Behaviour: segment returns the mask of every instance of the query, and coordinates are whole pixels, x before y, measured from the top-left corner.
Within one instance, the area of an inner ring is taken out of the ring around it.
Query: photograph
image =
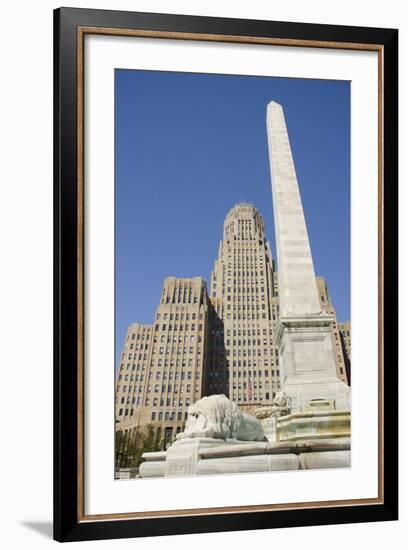
[[[315,79],[126,69],[114,68],[114,178],[115,314],[114,403],[111,421],[115,436],[114,478],[120,480],[321,469],[351,468],[351,390],[352,386],[350,268],[350,80]]]

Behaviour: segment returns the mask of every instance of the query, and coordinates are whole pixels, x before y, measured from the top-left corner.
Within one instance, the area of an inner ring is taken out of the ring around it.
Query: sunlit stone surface
[[[315,276],[311,252],[297,178],[282,106],[272,101],[267,108],[267,127],[272,186],[276,244],[279,270],[280,316],[276,337],[279,353],[283,388],[290,399],[292,412],[301,411],[308,407],[312,400],[331,400],[334,409],[350,410],[349,387],[337,378],[335,356],[331,336],[331,324],[335,319],[321,309]]]

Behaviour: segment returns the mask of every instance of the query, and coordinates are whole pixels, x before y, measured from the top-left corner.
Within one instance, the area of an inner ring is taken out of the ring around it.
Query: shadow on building
[[[229,398],[229,366],[227,352],[225,345],[224,332],[224,323],[217,311],[216,305],[210,303],[209,310],[209,330],[207,352],[207,358],[206,363],[207,367],[204,372],[204,382],[203,395],[224,394]]]

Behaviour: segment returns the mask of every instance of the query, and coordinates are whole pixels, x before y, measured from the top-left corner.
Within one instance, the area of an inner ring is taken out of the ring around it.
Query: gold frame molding
[[[78,192],[77,211],[78,226],[77,233],[78,260],[77,265],[78,303],[77,311],[78,331],[78,354],[77,358],[78,390],[77,401],[78,427],[77,457],[78,463],[77,495],[78,523],[111,520],[140,519],[238,513],[244,513],[283,510],[288,510],[384,504],[384,388],[383,321],[384,301],[383,297],[384,277],[384,186],[383,143],[384,123],[383,116],[384,46],[380,44],[369,44],[308,40],[193,33],[77,26],[77,188]],[[151,511],[144,512],[85,515],[84,443],[84,249],[84,106],[84,43],[86,35],[100,35],[218,42],[332,49],[375,51],[378,55],[378,336],[378,498],[301,502],[286,504],[274,504]]]

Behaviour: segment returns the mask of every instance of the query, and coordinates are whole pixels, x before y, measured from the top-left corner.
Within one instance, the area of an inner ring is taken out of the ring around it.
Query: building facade
[[[351,385],[351,330],[350,321],[346,321],[344,322],[338,323],[338,325],[345,363],[348,380],[349,385]]]
[[[351,340],[350,325],[350,321],[345,321],[347,322],[342,322],[338,323],[338,326],[344,345],[345,352],[348,359],[351,360]]]
[[[205,281],[201,278],[183,279],[172,277],[165,280],[159,305],[156,310],[154,325],[146,325],[134,324],[129,327],[121,359],[116,391],[116,430],[131,431],[150,423],[160,428],[166,440],[170,441],[183,427],[187,414],[188,407],[203,396],[205,380],[205,365],[207,360],[209,300]]]
[[[228,212],[223,225],[223,236],[211,276],[211,291],[208,297],[206,282],[200,277],[185,279],[170,277],[166,279],[152,325],[132,324],[127,333],[117,376],[115,409],[117,430],[131,432],[148,424],[158,427],[168,443],[184,426],[189,405],[206,395],[225,394],[244,410],[250,411],[262,405],[271,404],[281,385],[278,351],[275,345],[275,334],[279,316],[279,293],[278,276],[265,233],[265,224],[258,210],[251,204],[239,203]],[[332,324],[332,338],[338,378],[349,384],[350,324],[338,324],[336,320]],[[324,277],[315,277],[322,309],[336,318]]]
[[[264,222],[258,210],[252,205],[244,203],[235,205],[228,213],[224,222],[223,237],[211,277],[211,299],[214,321],[211,327],[211,335],[208,366],[208,394],[224,393],[241,406],[244,410],[260,404],[270,404],[280,387],[280,375],[276,349],[274,343],[275,328],[279,313],[277,274],[274,267],[269,244],[266,239]]]
[[[326,280],[322,277],[316,277],[316,279],[319,295],[322,309],[334,317],[334,320],[332,324],[332,342],[335,355],[336,366],[336,370],[338,378],[349,385],[349,375],[348,377],[349,370],[347,364],[347,357],[344,352],[340,328],[340,322],[338,324],[335,309],[330,299]]]

